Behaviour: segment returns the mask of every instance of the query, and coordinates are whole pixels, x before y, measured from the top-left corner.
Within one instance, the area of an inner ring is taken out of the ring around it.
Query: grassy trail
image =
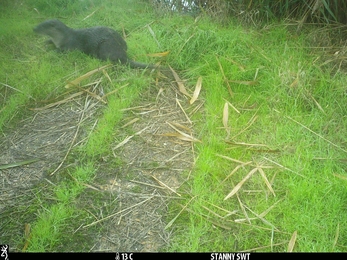
[[[277,23],[269,24],[259,29],[244,27],[235,22],[222,26],[203,16],[157,15],[148,4],[136,1],[93,1],[92,5],[79,1],[56,1],[52,2],[31,0],[22,5],[19,1],[5,1],[5,7],[0,14],[0,51],[1,55],[0,90],[0,129],[5,132],[30,113],[27,107],[34,107],[66,93],[65,82],[105,64],[80,53],[59,54],[45,49],[43,40],[33,34],[32,27],[47,18],[64,17],[64,22],[74,27],[86,27],[100,24],[123,30],[127,35],[129,55],[136,60],[151,60],[143,54],[170,51],[166,62],[178,71],[188,91],[193,93],[198,78],[202,77],[202,88],[198,99],[204,105],[192,116],[194,135],[202,142],[194,144],[195,160],[193,169],[187,173],[186,182],[178,191],[183,197],[169,204],[169,214],[165,219],[169,224],[173,235],[165,251],[287,251],[292,246],[294,251],[346,251],[347,221],[346,140],[347,125],[346,116],[346,75],[324,49],[317,38],[323,32],[309,27],[300,35],[293,33],[292,25]],[[122,110],[138,104],[142,94],[153,81],[144,74],[134,75],[132,71],[126,69],[109,74],[115,80],[105,85],[106,92],[120,88],[98,115],[95,126],[87,126],[88,138],[83,145],[74,149],[66,161],[73,166],[64,169],[64,177],[54,179],[55,185],[47,189],[36,186],[29,204],[15,210],[3,209],[4,225],[0,225],[0,230],[8,243],[15,244],[16,250],[37,251],[51,251],[62,250],[66,241],[77,241],[70,250],[84,250],[90,247],[88,237],[78,234],[64,233],[95,217],[78,207],[78,201],[86,192],[87,185],[92,185],[100,162],[112,154],[109,148],[119,129],[124,114]],[[30,243],[22,230],[26,222],[31,224]],[[113,159],[109,167],[123,163]],[[124,88],[124,84],[130,84],[131,88]]]

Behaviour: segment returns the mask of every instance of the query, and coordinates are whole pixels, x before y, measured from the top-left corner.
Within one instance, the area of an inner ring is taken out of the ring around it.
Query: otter
[[[48,20],[39,24],[33,29],[36,33],[48,36],[50,37],[49,42],[54,44],[59,51],[63,51],[78,50],[84,53],[102,60],[109,60],[114,63],[119,63],[130,66],[132,68],[143,68],[156,69],[160,67],[153,64],[146,64],[134,61],[128,58],[127,53],[127,45],[125,41],[118,32],[110,28],[100,26],[82,29],[73,29],[67,26],[62,22],[58,20]]]

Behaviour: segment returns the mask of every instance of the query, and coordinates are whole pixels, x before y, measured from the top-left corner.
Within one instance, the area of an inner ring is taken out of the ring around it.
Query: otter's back
[[[110,28],[104,27],[92,27],[90,28],[74,30],[74,36],[71,40],[71,45],[79,44],[79,49],[85,53],[91,55],[100,59],[105,60],[109,59],[116,62],[120,61],[124,64],[127,60],[127,54],[126,56],[127,47],[126,43],[119,33]]]

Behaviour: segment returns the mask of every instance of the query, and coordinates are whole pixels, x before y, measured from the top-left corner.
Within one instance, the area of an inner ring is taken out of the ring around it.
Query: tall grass
[[[337,22],[345,24],[347,21],[347,16],[345,11],[347,7],[346,1],[332,0],[281,0],[277,1],[267,0],[256,1],[250,0],[243,0],[239,1],[229,0],[214,0],[210,1],[198,0],[189,0],[151,1],[154,5],[163,10],[170,11],[190,12],[193,13],[200,11],[208,14],[216,20],[226,21],[236,17],[242,21],[254,24],[261,22],[267,22],[276,19],[282,19],[287,18],[316,23],[326,23]]]

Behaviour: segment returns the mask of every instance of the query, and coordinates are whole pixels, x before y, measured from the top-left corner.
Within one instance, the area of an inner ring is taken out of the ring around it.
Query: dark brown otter
[[[133,61],[127,57],[127,45],[125,41],[118,32],[110,28],[101,26],[82,29],[74,29],[70,28],[60,21],[58,20],[48,20],[42,23],[41,23],[34,28],[34,32],[51,37],[50,38],[50,42],[54,44],[58,50],[63,51],[77,50],[102,60],[109,60],[114,63],[128,64],[132,68],[146,68],[155,69],[159,67],[153,64],[146,64]]]

